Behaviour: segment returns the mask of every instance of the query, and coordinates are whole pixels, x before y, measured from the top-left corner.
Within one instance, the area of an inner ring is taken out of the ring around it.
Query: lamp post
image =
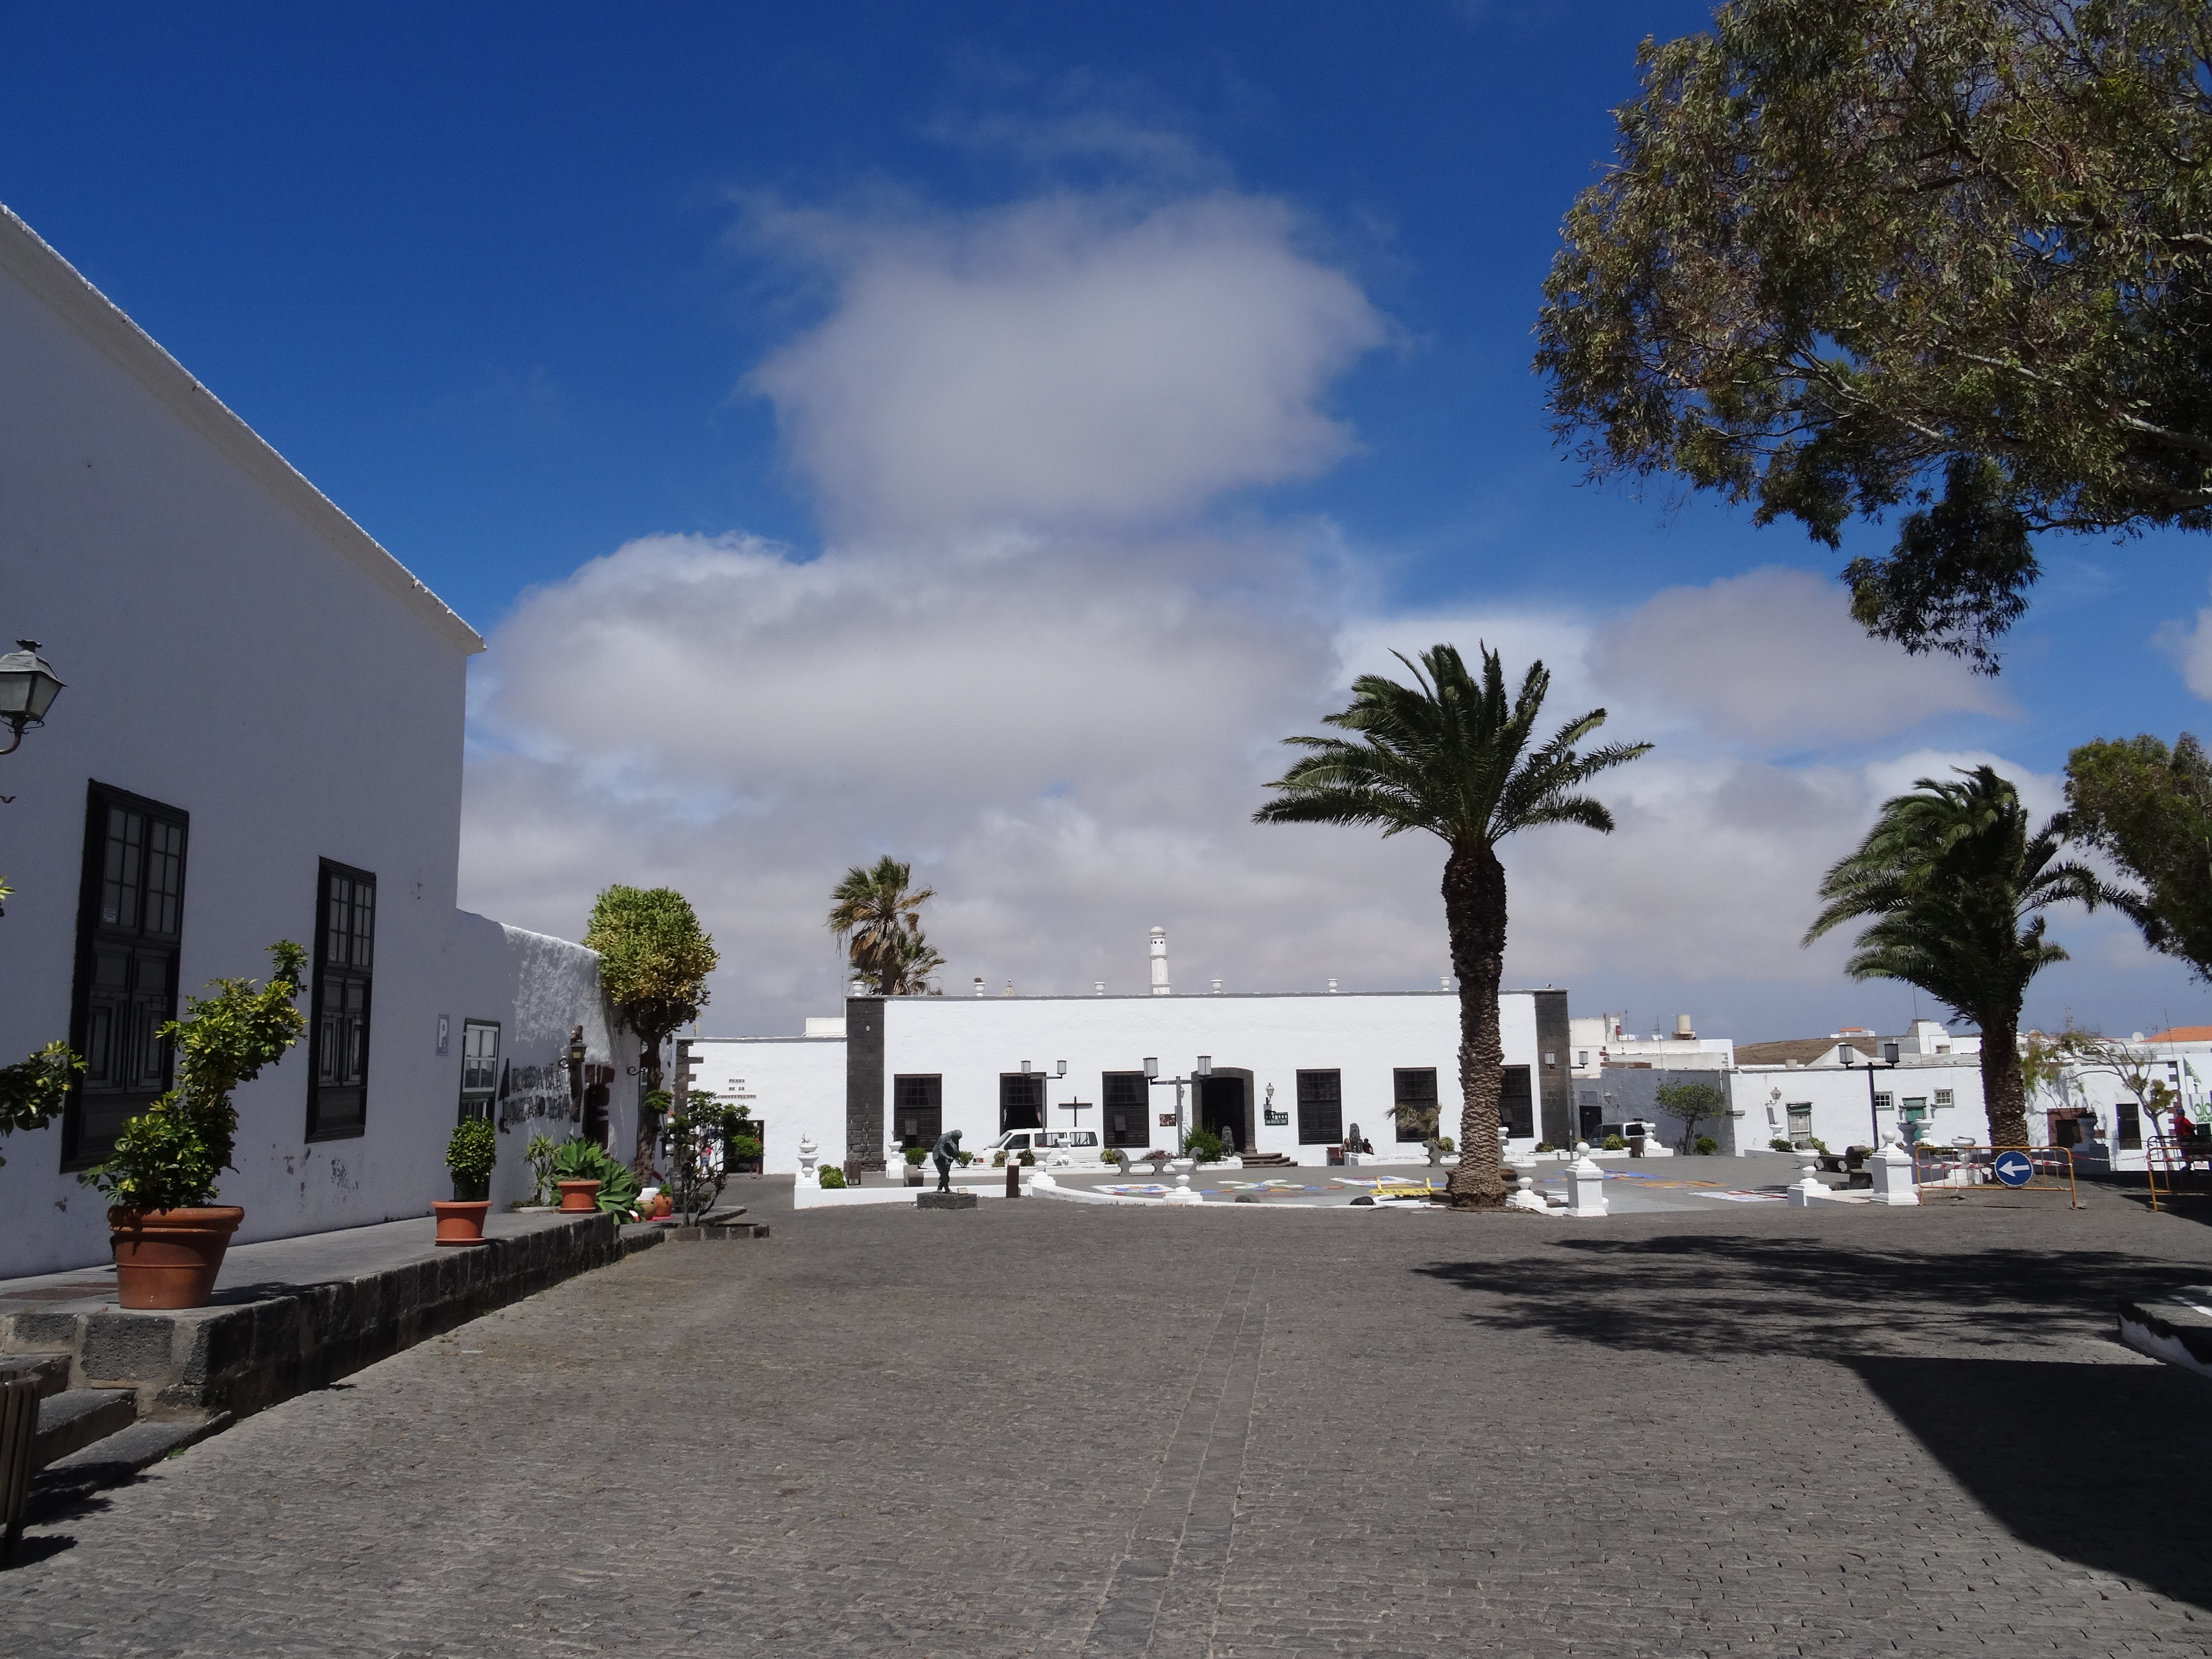
[[[9,728],[9,735],[0,754],[14,752],[27,728],[40,726],[58,692],[64,687],[48,664],[39,655],[37,641],[17,640],[18,651],[0,656],[0,721]]]
[[[1893,1069],[1898,1063],[1899,1046],[1896,1042],[1883,1043],[1883,1059],[1879,1061],[1869,1060],[1864,1066],[1869,1085],[1870,1119],[1874,1145],[1877,1151],[1883,1146],[1878,1098],[1874,1085],[1875,1074],[1878,1066],[1887,1069]]]
[[[1185,1129],[1183,1091],[1186,1085],[1194,1085],[1200,1080],[1211,1076],[1212,1066],[1210,1055],[1199,1055],[1190,1077],[1168,1079],[1158,1076],[1159,1066],[1157,1057],[1145,1057],[1143,1067],[1149,1086],[1173,1085],[1176,1090],[1176,1154],[1181,1156]]]

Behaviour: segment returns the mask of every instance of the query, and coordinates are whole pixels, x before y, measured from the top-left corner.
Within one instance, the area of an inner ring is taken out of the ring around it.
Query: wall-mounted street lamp
[[[38,653],[38,642],[32,640],[17,640],[18,651],[0,656],[0,721],[9,727],[9,737],[0,754],[11,753],[19,744],[25,729],[40,726],[58,692],[64,687],[48,664]]]
[[[1159,1066],[1157,1057],[1145,1057],[1142,1063],[1149,1086],[1173,1085],[1176,1089],[1176,1151],[1180,1153],[1185,1132],[1184,1088],[1210,1076],[1212,1069],[1210,1055],[1200,1055],[1189,1077],[1167,1079],[1158,1076]]]

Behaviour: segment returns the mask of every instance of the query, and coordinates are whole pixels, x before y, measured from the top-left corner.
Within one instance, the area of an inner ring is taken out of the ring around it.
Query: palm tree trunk
[[[1504,871],[1492,848],[1478,845],[1454,848],[1447,862],[1442,886],[1453,967],[1459,981],[1461,1018],[1460,1070],[1462,1102],[1459,1138],[1459,1160],[1447,1182],[1455,1208],[1502,1207],[1507,1194],[1500,1167],[1499,1115],[1503,1063],[1498,1004],[1508,914]]]
[[[1986,1018],[1978,1021],[1983,1032],[1979,1060],[1984,1100],[1993,1146],[2018,1147],[2031,1145],[2026,1111],[2026,1089],[2017,1038],[2016,1020],[1996,1022]]]

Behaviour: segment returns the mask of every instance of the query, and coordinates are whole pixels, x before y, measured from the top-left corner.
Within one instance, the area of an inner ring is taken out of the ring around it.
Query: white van
[[[1008,1131],[981,1152],[981,1155],[987,1163],[1001,1152],[1012,1158],[1024,1151],[1032,1152],[1042,1163],[1049,1152],[1066,1152],[1079,1162],[1098,1160],[1102,1151],[1099,1132],[1095,1128],[1024,1128]]]

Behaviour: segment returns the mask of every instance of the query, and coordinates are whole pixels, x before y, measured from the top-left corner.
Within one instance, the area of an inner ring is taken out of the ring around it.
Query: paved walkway
[[[10,1655],[1741,1655],[2212,1653],[2212,1581],[2201,1482],[2172,1448],[2212,1401],[2202,1380],[2140,1359],[2110,1339],[2120,1292],[2205,1280],[2212,1230],[2099,1191],[2078,1215],[2045,1199],[1998,1194],[1904,1212],[1744,1206],[1580,1222],[1393,1211],[1159,1211],[1025,1200],[949,1213],[886,1209],[770,1213],[772,1240],[664,1247],[574,1280],[248,1421],[26,1540],[24,1563],[0,1578],[0,1648]]]

